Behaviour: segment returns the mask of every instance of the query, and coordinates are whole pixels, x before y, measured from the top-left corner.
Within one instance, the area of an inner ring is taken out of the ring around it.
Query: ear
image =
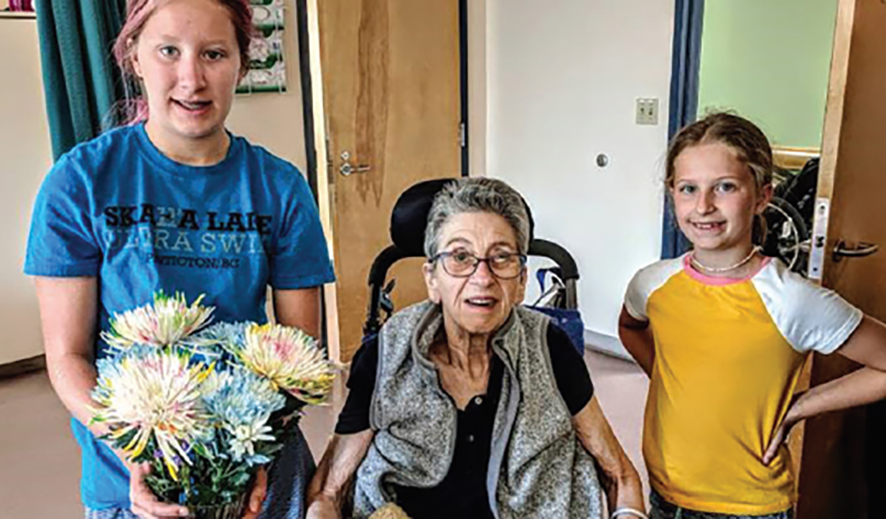
[[[524,266],[522,271],[517,281],[518,282],[518,286],[516,294],[516,301],[518,304],[524,300],[527,283],[528,275],[529,272],[527,267]]]
[[[131,47],[130,58],[131,66],[134,73],[140,81],[143,79],[143,73],[139,59],[137,50],[137,46],[133,46],[135,47]]]
[[[758,199],[757,204],[755,208],[755,214],[762,214],[765,210],[768,205],[771,201],[773,196],[773,188],[772,184],[767,184],[762,190]]]
[[[435,263],[425,262],[422,267],[422,271],[426,285],[428,294],[428,299],[435,304],[439,304],[441,301],[441,296],[437,284],[437,280],[435,276]]]

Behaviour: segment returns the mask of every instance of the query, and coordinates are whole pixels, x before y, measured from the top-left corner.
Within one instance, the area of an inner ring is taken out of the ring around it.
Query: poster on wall
[[[249,48],[250,60],[248,72],[237,89],[237,93],[244,94],[264,92],[286,92],[286,72],[284,56],[285,0],[250,0],[255,30],[255,36]]]

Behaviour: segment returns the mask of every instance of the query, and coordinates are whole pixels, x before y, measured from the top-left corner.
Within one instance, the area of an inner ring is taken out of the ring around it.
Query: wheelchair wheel
[[[767,230],[767,235],[763,247],[763,255],[779,258],[787,264],[790,269],[805,276],[808,257],[808,248],[804,247],[810,237],[808,227],[803,217],[797,209],[785,199],[774,196],[764,213]]]

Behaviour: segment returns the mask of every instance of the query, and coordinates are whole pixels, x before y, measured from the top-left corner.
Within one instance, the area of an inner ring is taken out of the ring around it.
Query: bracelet
[[[641,519],[650,519],[644,512],[634,509],[627,507],[620,507],[613,512],[610,519],[617,519],[617,518],[628,514],[632,515]]]

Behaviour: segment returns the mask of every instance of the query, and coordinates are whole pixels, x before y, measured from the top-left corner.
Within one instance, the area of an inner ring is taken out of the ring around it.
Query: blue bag
[[[537,270],[537,279],[539,283],[541,295],[533,305],[526,305],[526,307],[549,316],[555,324],[567,334],[579,354],[583,356],[585,347],[584,334],[584,325],[580,312],[576,309],[565,309],[565,287],[556,274],[559,269],[555,268],[541,269]],[[552,288],[545,290],[545,280],[549,273],[554,278]],[[543,304],[541,300],[548,296],[548,301]]]

